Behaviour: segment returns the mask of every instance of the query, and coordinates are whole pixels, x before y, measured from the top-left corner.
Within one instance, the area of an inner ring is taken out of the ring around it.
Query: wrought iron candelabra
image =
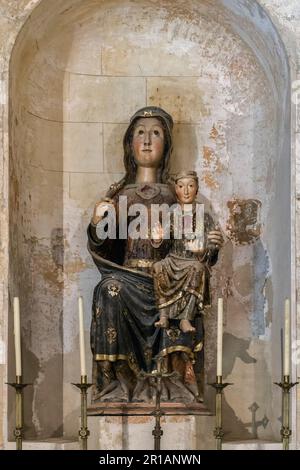
[[[142,377],[147,377],[155,379],[155,409],[150,414],[155,417],[155,426],[151,434],[154,436],[154,450],[160,450],[161,446],[161,438],[163,434],[163,431],[161,427],[161,417],[165,414],[161,407],[161,401],[162,379],[165,378],[171,378],[171,377],[175,378],[179,376],[177,372],[167,373],[162,372],[161,365],[163,358],[159,357],[157,360],[157,369],[149,373],[142,372]]]
[[[161,444],[161,438],[163,434],[163,430],[161,428],[161,418],[164,413],[161,409],[161,383],[163,375],[161,372],[161,361],[158,360],[157,365],[157,370],[152,372],[151,376],[155,378],[156,387],[155,400],[155,410],[151,413],[155,418],[155,426],[151,434],[154,436],[154,450],[160,450]]]
[[[15,389],[16,395],[16,404],[15,409],[16,425],[14,431],[14,435],[16,443],[16,450],[22,450],[23,430],[23,389],[27,386],[32,384],[26,384],[22,383],[22,375],[16,377],[16,382],[10,383],[6,383]]]
[[[78,434],[82,444],[82,450],[87,450],[87,444],[88,436],[90,435],[90,431],[88,430],[87,423],[87,391],[92,385],[93,384],[87,383],[87,376],[85,375],[81,375],[81,382],[79,383],[72,383],[72,385],[74,385],[78,388],[80,389],[81,395],[81,426]]]
[[[282,389],[282,422],[281,433],[283,446],[283,450],[289,450],[289,443],[292,432],[290,428],[290,390],[300,382],[291,383],[289,374],[283,377],[283,381],[278,383],[276,382],[274,383]]]
[[[214,434],[216,441],[216,450],[222,450],[222,442],[224,434],[222,427],[222,401],[223,389],[230,385],[234,385],[231,383],[223,383],[222,380],[222,375],[218,376],[216,376],[216,382],[208,385],[211,385],[216,391],[216,396],[215,400],[216,408],[216,424],[214,432]]]

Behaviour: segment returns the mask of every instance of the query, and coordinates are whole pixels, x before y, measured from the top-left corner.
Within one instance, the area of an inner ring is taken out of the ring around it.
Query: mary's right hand
[[[97,225],[102,219],[103,218],[105,213],[111,208],[111,206],[115,207],[115,204],[114,200],[109,198],[105,198],[95,204],[93,215],[91,221],[93,225]]]

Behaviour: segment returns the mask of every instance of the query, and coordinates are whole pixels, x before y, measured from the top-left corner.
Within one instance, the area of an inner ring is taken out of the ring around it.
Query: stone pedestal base
[[[79,441],[74,441],[59,439],[48,439],[44,441],[23,441],[22,446],[22,450],[80,450]],[[15,442],[7,442],[5,446],[5,450],[15,450],[16,446]]]
[[[140,416],[88,416],[88,426],[91,433],[88,444],[89,450],[154,450],[154,444],[152,432],[155,425],[154,417],[138,415]],[[163,434],[161,441],[161,450],[191,450],[214,449],[215,444],[213,435],[214,419],[212,416],[193,416],[189,415],[185,416],[165,416],[161,419],[161,423]]]
[[[238,441],[223,443],[223,447],[222,445],[223,450],[282,450],[282,444],[281,442],[277,442],[258,440],[247,440],[245,441]],[[291,443],[290,447],[291,451],[294,447]]]

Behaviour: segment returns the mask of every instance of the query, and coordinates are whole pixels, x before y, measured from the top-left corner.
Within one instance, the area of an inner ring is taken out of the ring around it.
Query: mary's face
[[[165,142],[164,131],[160,120],[156,118],[141,118],[137,120],[134,128],[132,146],[133,148],[134,158],[137,165],[147,168],[155,168],[159,167],[163,156]]]

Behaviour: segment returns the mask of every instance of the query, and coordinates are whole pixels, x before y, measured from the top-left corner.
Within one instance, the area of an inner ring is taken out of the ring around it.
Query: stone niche
[[[284,298],[290,295],[291,264],[290,255],[290,137],[289,70],[284,47],[271,20],[255,1],[167,0],[42,0],[34,10],[18,35],[10,63],[10,312],[14,295],[20,295],[22,310],[22,340],[25,380],[35,384],[25,392],[25,438],[45,439],[58,437],[73,438],[78,434],[79,392],[70,384],[79,378],[77,296],[84,295],[86,339],[88,345],[92,293],[99,276],[86,249],[86,227],[90,219],[94,203],[103,195],[109,184],[123,177],[122,138],[130,117],[137,109],[146,105],[160,105],[173,115],[175,122],[172,172],[181,169],[194,169],[199,171],[202,194],[211,202],[221,226],[228,238],[214,273],[215,294],[211,311],[206,316],[206,381],[213,381],[215,372],[216,296],[225,296],[224,378],[235,384],[224,392],[224,427],[227,440],[256,438],[273,441],[279,440],[280,394],[272,384],[281,374],[280,336]],[[13,395],[9,395],[9,434],[11,438],[14,420]],[[9,314],[9,357],[13,357],[12,314]],[[14,376],[14,360],[9,365],[9,376]],[[207,417],[200,418],[197,426],[206,426]],[[252,427],[252,410],[257,407]]]

